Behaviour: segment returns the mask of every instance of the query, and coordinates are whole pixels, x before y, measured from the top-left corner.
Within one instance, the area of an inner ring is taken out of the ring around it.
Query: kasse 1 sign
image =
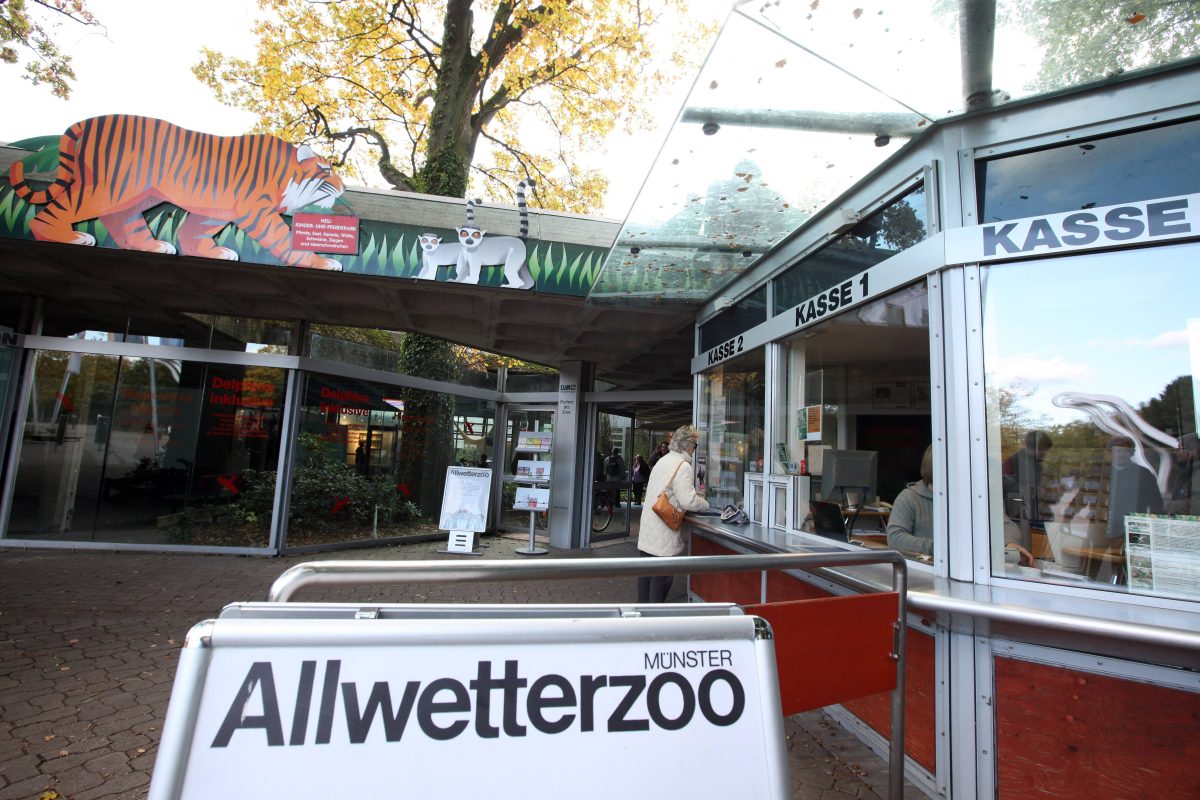
[[[603,798],[660,790],[695,797],[775,797],[773,748],[783,747],[771,640],[756,638],[753,617],[728,616],[697,619],[545,619],[512,621],[436,620],[274,621],[269,628],[244,620],[218,620],[202,657],[208,660],[178,794],[151,792],[151,798],[340,797],[359,790],[398,797]],[[188,704],[177,687],[171,703]],[[663,636],[664,626],[687,635]]]

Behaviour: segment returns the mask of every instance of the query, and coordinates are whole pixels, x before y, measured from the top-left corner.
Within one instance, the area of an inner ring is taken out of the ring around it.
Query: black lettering
[[[477,678],[469,683],[470,688],[476,693],[475,731],[482,738],[498,738],[500,729],[491,724],[490,703],[491,691],[501,686],[502,682],[491,678],[491,661],[479,661],[477,668]]]
[[[804,317],[804,309],[803,305],[799,305],[796,309],[795,318],[795,325],[799,326],[807,321]]]
[[[840,287],[840,295],[841,305],[845,306],[850,304],[852,299],[852,281],[845,281]]]
[[[816,311],[815,302],[810,300],[807,307],[806,313],[809,320],[815,319],[817,315]]]
[[[736,675],[728,670],[718,669],[707,673],[701,681],[698,692],[699,705],[703,716],[714,725],[727,726],[737,721],[743,713],[745,705],[745,691]],[[732,702],[730,710],[725,714],[720,714],[713,708],[711,695],[713,684],[722,679],[729,687],[732,695]]]
[[[1190,232],[1192,228],[1190,224],[1186,222],[1187,198],[1169,201],[1151,203],[1147,205],[1147,225],[1149,234],[1153,236],[1159,236]]]
[[[1055,234],[1052,227],[1045,218],[1034,219],[1031,224],[1024,243],[1022,249],[1027,252],[1039,247],[1047,247],[1053,249],[1062,247]]]
[[[510,736],[524,736],[526,732],[525,726],[518,724],[516,715],[517,707],[517,690],[526,687],[528,683],[526,679],[518,677],[518,661],[508,659],[505,663],[505,675],[502,683],[504,700],[503,717],[503,727],[506,734]]]
[[[868,282],[868,273],[863,273],[859,281],[862,292],[864,298],[869,295]]]
[[[316,661],[302,661],[300,679],[297,691],[297,698],[289,745],[303,745],[310,711],[316,666]]]
[[[338,681],[340,673],[340,660],[327,660],[322,693],[322,697],[318,717],[318,723],[315,741],[316,744],[329,744],[331,736]]]
[[[990,225],[983,228],[983,244],[985,257],[995,255],[999,246],[1009,253],[1016,253],[1021,251],[1008,236],[1018,227],[1017,223],[1009,223],[999,227]]]
[[[736,352],[743,352],[743,342],[744,336],[738,336],[737,343]]]
[[[625,718],[644,689],[646,684],[644,675],[634,675],[632,676],[612,676],[609,685],[613,687],[630,687],[609,718],[607,730],[611,732],[626,732],[643,731],[649,729],[649,719],[632,720]]]
[[[250,668],[229,709],[212,743],[211,747],[227,747],[235,730],[260,728],[266,730],[268,746],[282,746],[284,741],[276,691],[273,678],[272,664],[268,662],[255,662]],[[254,716],[244,715],[245,706],[257,688],[261,690],[263,714]]]
[[[527,699],[527,715],[532,725],[540,732],[550,734],[560,733],[569,728],[576,716],[575,714],[564,714],[558,720],[552,721],[547,720],[543,712],[546,708],[567,708],[575,706],[576,698],[574,690],[570,683],[561,675],[551,674],[536,679],[530,688]],[[552,687],[558,690],[558,697],[545,697],[545,690]]]
[[[1136,238],[1144,232],[1146,226],[1139,220],[1134,218],[1142,215],[1142,210],[1134,206],[1126,206],[1112,209],[1105,214],[1105,223],[1110,226],[1105,232],[1105,236],[1111,240],[1118,241],[1124,241]]]
[[[816,312],[818,316],[824,315],[828,309],[828,299],[826,295],[822,294],[817,298],[816,305]]]
[[[449,678],[441,678],[430,682],[422,693],[417,706],[417,719],[421,729],[430,739],[443,741],[455,738],[468,726],[468,720],[464,719],[457,720],[444,727],[437,725],[432,717],[436,713],[462,713],[471,711],[470,699],[464,686],[459,681]],[[438,701],[434,699],[441,691],[449,691],[454,695],[453,699],[448,701]],[[523,727],[518,735],[524,735]]]
[[[597,689],[606,688],[608,681],[607,676],[601,675],[597,676],[583,675],[580,680],[580,728],[582,732],[591,732],[594,728],[594,700]]]
[[[1063,219],[1062,230],[1066,232],[1061,237],[1061,242],[1070,245],[1086,245],[1095,242],[1099,237],[1099,230],[1096,225],[1098,218],[1093,214],[1084,212],[1072,214]]]
[[[660,727],[666,730],[677,730],[687,725],[691,720],[694,714],[696,706],[696,699],[690,683],[680,674],[673,672],[666,672],[659,675],[651,682],[647,696],[647,705],[650,718]],[[679,716],[673,719],[663,714],[661,706],[661,693],[664,686],[669,683],[676,685],[681,695],[682,707]]]
[[[360,744],[366,741],[377,712],[382,711],[385,740],[391,742],[400,741],[410,715],[419,685],[417,681],[406,682],[399,707],[393,711],[389,684],[381,681],[374,684],[365,706],[360,713],[357,695],[357,687],[353,682],[342,683],[343,704],[345,709],[348,736],[351,743]]]

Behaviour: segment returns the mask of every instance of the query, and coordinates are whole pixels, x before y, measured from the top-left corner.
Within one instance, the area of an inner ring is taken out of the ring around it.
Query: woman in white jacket
[[[686,526],[674,531],[653,511],[652,505],[664,491],[674,506],[685,511],[702,511],[710,508],[706,499],[696,491],[694,484],[695,479],[691,459],[698,445],[699,431],[689,424],[678,428],[672,436],[668,453],[657,461],[650,474],[640,520],[638,548],[641,556],[679,556],[687,551]],[[673,576],[641,576],[638,581],[638,603],[664,603],[673,581]]]

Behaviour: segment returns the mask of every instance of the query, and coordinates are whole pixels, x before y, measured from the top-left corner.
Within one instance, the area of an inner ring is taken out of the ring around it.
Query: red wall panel
[[[761,571],[746,572],[698,574],[690,577],[690,590],[705,601],[714,602],[731,602],[744,605],[760,603],[762,593]],[[738,555],[733,551],[697,536],[692,536],[690,555],[697,556],[722,555]]]
[[[999,798],[1077,798],[1151,800],[1194,800],[1200,796],[1200,694],[1196,693],[997,656],[995,663],[995,715],[997,731],[997,785]]]

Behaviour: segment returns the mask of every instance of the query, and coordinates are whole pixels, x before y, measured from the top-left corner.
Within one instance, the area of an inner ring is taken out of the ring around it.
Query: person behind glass
[[[691,425],[683,425],[674,432],[667,454],[661,457],[651,471],[641,514],[638,544],[639,556],[677,556],[687,552],[686,525],[674,531],[653,511],[653,505],[660,494],[665,493],[674,506],[685,511],[707,511],[710,505],[694,486],[694,473],[691,461],[698,445],[699,431]],[[672,575],[661,576],[644,576],[638,578],[638,603],[664,603],[674,580]]]
[[[933,477],[932,444],[923,453],[920,469],[921,480],[907,485],[896,498],[889,519],[886,533],[888,546],[905,552],[933,555],[933,500],[932,485]],[[1032,566],[1034,562],[1033,554],[1019,541],[1021,530],[1005,517],[1004,533],[1006,547],[1016,548],[1021,564]]]
[[[652,471],[658,461],[669,452],[669,445],[667,441],[661,441],[657,447],[651,455],[648,462],[649,467]]]
[[[631,473],[633,502],[640,505],[642,503],[646,486],[651,470],[644,457],[640,454],[636,454],[634,458]]]

